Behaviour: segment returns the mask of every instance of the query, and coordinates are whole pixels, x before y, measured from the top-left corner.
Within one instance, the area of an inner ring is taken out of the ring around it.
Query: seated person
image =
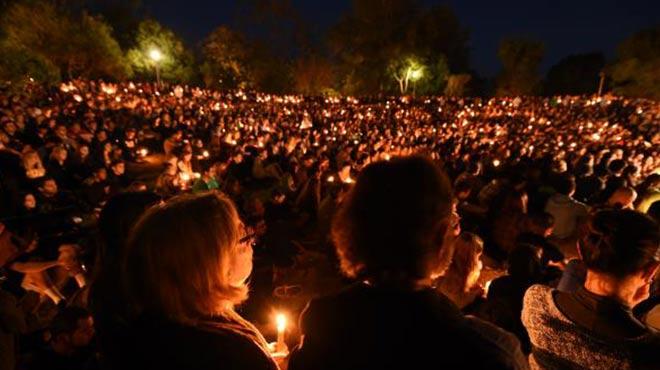
[[[441,251],[452,246],[445,241],[451,234],[453,238],[451,188],[446,176],[432,161],[419,157],[406,157],[373,163],[364,168],[351,192],[341,205],[333,224],[332,235],[343,274],[357,280],[354,285],[334,295],[313,300],[301,316],[302,340],[288,363],[291,370],[416,368],[415,364],[437,364],[438,368],[501,369],[527,369],[526,361],[520,350],[518,341],[512,335],[479,320],[465,317],[454,303],[432,287],[432,279],[445,270],[447,263],[441,256],[452,255]]]
[[[660,349],[660,334],[649,329],[632,315],[632,307],[649,297],[650,284],[660,265],[660,231],[657,223],[643,214],[628,210],[604,210],[593,215],[588,224],[588,231],[579,244],[579,251],[587,270],[585,284],[573,293],[565,293],[540,285],[532,286],[525,295],[522,320],[528,332],[533,349],[529,364],[534,369],[554,369],[577,368],[600,369],[658,369],[657,354]]]

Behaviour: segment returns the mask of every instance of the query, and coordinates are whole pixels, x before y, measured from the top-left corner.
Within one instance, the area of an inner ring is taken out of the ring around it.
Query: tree
[[[425,71],[427,68],[423,62],[415,56],[408,56],[393,60],[388,67],[389,72],[392,77],[398,84],[400,94],[406,94],[408,91],[410,83],[415,83],[425,77]]]
[[[153,78],[156,67],[155,62],[150,57],[150,53],[154,50],[158,50],[162,56],[161,60],[157,61],[160,71],[161,79],[169,81],[183,83],[191,82],[195,78],[194,58],[191,52],[187,50],[182,40],[170,30],[161,25],[156,20],[145,20],[140,23],[137,33],[134,47],[128,51],[127,56],[136,74],[144,78]]]
[[[298,93],[308,95],[320,95],[334,88],[335,82],[335,77],[333,67],[326,59],[316,55],[299,58],[295,61],[292,74],[294,83],[294,90]]]
[[[616,93],[624,95],[660,99],[660,24],[656,27],[642,30],[633,35],[619,45],[618,52],[617,61],[610,67],[608,71],[612,79],[613,89]]]
[[[445,90],[445,95],[450,96],[464,96],[467,84],[469,83],[472,78],[470,74],[456,74],[454,75],[450,75],[448,78]]]
[[[444,79],[433,80],[435,65],[441,58],[445,58],[449,69],[459,71],[467,70],[467,33],[460,25],[451,8],[442,5],[426,9],[418,1],[394,0],[353,0],[352,12],[343,17],[331,30],[328,36],[328,44],[331,55],[337,62],[339,76],[344,92],[354,94],[367,94],[402,91],[401,83],[392,84],[392,72],[397,63],[412,55],[427,62],[427,69],[424,74],[425,78],[415,85],[418,91],[437,91],[438,82],[444,83]]]
[[[3,56],[9,59],[2,63],[10,69],[9,65],[22,63],[28,60],[34,62],[33,66],[40,64],[43,71],[49,71],[42,76],[49,76],[57,69],[57,74],[64,75],[70,78],[79,76],[91,78],[103,77],[117,79],[130,75],[130,70],[117,43],[111,35],[111,28],[101,20],[85,14],[77,15],[71,14],[49,2],[41,1],[32,2],[16,2],[5,11],[0,21],[3,37],[1,42],[4,49],[12,52]],[[20,69],[12,68],[15,72]]]
[[[571,95],[592,94],[595,92],[598,86],[599,74],[603,69],[605,65],[605,59],[602,53],[590,53],[584,54],[571,55],[561,60],[556,64],[550,68],[545,82],[544,93],[550,95],[567,94]]]
[[[528,95],[533,94],[537,91],[540,80],[538,70],[544,54],[544,48],[543,43],[536,41],[525,39],[517,39],[505,39],[500,44],[498,52],[498,56],[503,65],[503,69],[498,77],[497,86],[497,95],[503,96],[522,95]]]
[[[221,26],[214,30],[204,41],[202,50],[204,61],[202,67],[202,73],[205,84],[209,87],[238,88],[254,87],[255,82],[250,72],[248,64],[252,53],[247,42],[243,36],[225,26]]]

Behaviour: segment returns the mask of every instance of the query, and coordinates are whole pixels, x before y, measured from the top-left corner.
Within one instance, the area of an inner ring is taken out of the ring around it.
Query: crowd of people
[[[503,98],[283,96],[241,91],[221,92],[185,86],[74,80],[51,89],[34,88],[21,94],[0,91],[0,259],[3,280],[0,295],[0,369],[210,368],[297,369],[409,368],[433,362],[448,368],[567,369],[659,369],[652,353],[660,347],[660,287],[655,278],[660,261],[660,102],[611,96],[510,97]],[[285,347],[268,344],[276,335],[273,312],[286,310],[290,320]]]

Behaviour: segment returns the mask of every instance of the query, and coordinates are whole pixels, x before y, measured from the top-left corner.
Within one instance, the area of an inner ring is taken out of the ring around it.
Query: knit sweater
[[[553,289],[546,286],[534,285],[525,293],[522,321],[528,332],[533,349],[529,359],[531,369],[547,370],[574,369],[606,370],[613,369],[660,369],[660,362],[657,357],[660,346],[659,336],[653,331],[639,337],[622,339],[602,338],[573,322],[560,311],[555,303],[553,296]]]

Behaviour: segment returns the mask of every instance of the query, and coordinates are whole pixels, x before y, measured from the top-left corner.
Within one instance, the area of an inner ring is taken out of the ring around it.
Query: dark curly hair
[[[335,216],[332,227],[332,236],[341,265],[341,269],[347,276],[363,279],[378,277],[395,276],[415,279],[424,278],[436,267],[442,239],[438,240],[438,235],[443,234],[447,224],[442,222],[452,211],[451,185],[445,173],[429,159],[417,156],[395,158],[390,161],[377,162],[366,167],[359,176],[355,185]]]

